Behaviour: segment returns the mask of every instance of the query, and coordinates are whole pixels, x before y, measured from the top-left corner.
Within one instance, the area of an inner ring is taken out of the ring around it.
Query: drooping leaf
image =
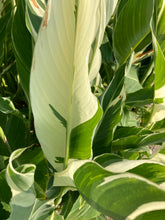
[[[101,116],[101,111],[97,101],[91,91],[88,77],[89,71],[89,53],[97,33],[101,36],[104,31],[104,27],[103,23],[105,14],[105,8],[104,1],[89,1],[85,0],[78,1],[77,8],[75,14],[75,6],[74,1],[68,0],[64,2],[64,0],[60,1],[48,1],[47,9],[38,37],[35,48],[31,73],[31,95],[32,107],[34,116],[36,133],[46,156],[55,169],[62,170],[67,164],[69,158],[85,159],[91,157],[91,143],[93,131]],[[65,127],[61,120],[68,122]],[[90,28],[90,35],[88,31]],[[52,110],[54,108],[54,114]]]

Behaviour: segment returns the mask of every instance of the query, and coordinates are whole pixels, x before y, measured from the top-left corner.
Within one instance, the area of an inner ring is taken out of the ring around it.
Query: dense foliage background
[[[102,111],[102,117],[91,136],[92,140],[91,150],[92,148],[92,156],[86,157],[74,154],[70,158],[81,159],[72,163],[62,172],[56,172],[50,161],[46,159],[35,133],[29,88],[33,53],[38,33],[46,7],[47,1],[41,0],[15,0],[0,0],[0,219],[23,220],[47,219],[88,220],[105,220],[107,215],[115,220],[126,219],[156,219],[163,220],[165,215],[165,150],[163,142],[165,142],[165,36],[165,0],[133,0],[105,1],[107,8],[116,5],[110,20],[106,26],[102,43],[100,48],[102,57],[100,70],[98,75],[90,81],[92,93],[98,98]],[[64,124],[64,118],[53,108],[55,116]],[[56,157],[58,163],[63,163],[62,158]],[[135,213],[139,207],[139,214]]]

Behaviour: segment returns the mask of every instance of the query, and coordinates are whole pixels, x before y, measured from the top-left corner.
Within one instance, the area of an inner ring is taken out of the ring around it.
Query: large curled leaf
[[[13,164],[13,160],[19,157],[24,150],[25,149],[20,149],[16,151],[11,155],[7,169],[6,174],[7,181],[11,189],[12,193],[12,199],[10,203],[11,207],[11,213],[10,220],[17,219],[28,219],[27,217],[29,216],[32,210],[35,199],[35,195],[33,189],[34,176],[35,166],[33,165],[27,165],[27,164],[21,167],[20,167],[19,171],[14,169]]]
[[[93,162],[86,163],[77,170],[74,175],[74,181],[79,191],[82,195],[88,202],[92,206],[101,212],[107,215],[115,220],[123,220],[127,219],[131,220],[142,214],[152,211],[157,211],[157,216],[160,216],[160,219],[163,219],[164,214],[165,210],[165,192],[164,187],[157,184],[141,176],[140,175],[146,171],[143,168],[142,171],[139,175],[133,173],[128,173],[116,174],[109,171],[103,168],[97,164]],[[118,163],[122,163],[117,167],[121,168],[124,167],[124,163],[120,162]],[[154,219],[154,215],[149,215],[152,217],[149,219]],[[159,171],[159,167],[156,172],[157,174]]]
[[[46,160],[40,147],[33,146],[35,147],[27,149],[25,152],[24,151],[18,159],[18,162],[21,164],[31,163],[35,165],[36,167],[34,179],[34,187],[36,194],[36,198],[43,200],[46,198],[46,192],[48,184],[49,173],[48,175],[48,167],[47,160]]]
[[[35,193],[35,182],[39,183],[40,188],[44,188],[47,181],[45,178],[47,174],[45,170],[48,169],[43,167],[45,160],[42,154],[42,152],[37,149],[31,156],[31,161],[37,165],[31,164],[20,164],[20,162],[27,162],[29,158],[30,152],[25,152],[30,149],[23,148],[25,149],[19,149],[13,152],[10,157],[6,172],[6,178],[12,192],[12,198],[10,202],[11,210],[11,214],[9,220],[39,220],[37,219],[46,220],[44,219],[50,220],[56,217],[55,216],[59,217],[59,219],[64,219],[58,215],[55,211],[54,198],[58,197],[59,191],[57,188],[57,192],[58,193],[54,192],[54,197],[51,199],[51,191],[47,191],[47,195],[50,197],[43,201],[40,201],[35,197],[39,195]],[[4,182],[2,186],[5,192],[8,190],[10,194],[9,188],[4,188]],[[39,181],[38,177],[35,178],[36,174],[41,176]],[[45,182],[43,185],[42,181],[42,177]],[[2,199],[5,197],[2,193]],[[10,197],[9,193],[8,197]],[[42,169],[42,171],[39,170]]]
[[[50,0],[47,5],[47,9],[38,37],[35,48],[31,73],[31,79],[30,83],[32,108],[34,116],[35,126],[36,132],[44,152],[47,158],[54,168],[59,171],[66,167],[69,158],[85,159],[91,157],[91,144],[93,131],[101,116],[101,111],[96,98],[91,91],[88,75],[92,64],[89,54],[93,53],[91,48],[96,37],[100,38],[103,34],[105,26],[105,2],[102,0],[83,0],[77,1],[67,0]]]

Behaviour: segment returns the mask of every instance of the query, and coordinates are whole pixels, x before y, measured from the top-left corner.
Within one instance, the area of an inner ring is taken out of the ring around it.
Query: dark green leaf
[[[9,203],[10,200],[12,195],[11,192],[10,188],[7,183],[6,180],[5,174],[6,170],[4,170],[0,172],[0,201],[2,201],[8,203]]]
[[[152,88],[144,88],[146,89],[142,89],[137,91],[136,92],[127,94],[126,103],[128,105],[132,107],[138,107],[150,104],[153,102],[154,94],[154,89]]]
[[[0,97],[0,110],[2,113],[6,113],[7,114],[12,112],[16,109],[15,108],[12,102],[9,98]]]
[[[126,61],[131,54],[134,49],[142,42],[149,33],[150,31],[150,20],[152,15],[153,7],[153,1],[151,0],[144,0],[146,1],[140,0],[128,0],[128,1],[124,7],[119,15],[114,31],[114,50],[115,56],[117,60],[120,65],[126,62]]]
[[[123,90],[122,92],[124,81],[124,66],[123,66],[117,70],[113,79],[103,95],[101,100],[101,104],[103,109],[103,116],[96,129],[95,135],[93,141],[93,148],[94,156],[98,155],[103,153],[110,152],[110,145],[113,138],[113,134],[117,124],[120,122],[121,118],[121,111],[123,95]]]
[[[17,9],[14,18],[12,29],[12,36],[13,44],[15,52],[17,64],[17,68],[21,81],[23,87],[27,97],[29,98],[29,82],[30,72],[32,57],[32,43],[31,36],[26,27],[25,20],[25,1],[23,0],[21,1],[17,1]]]

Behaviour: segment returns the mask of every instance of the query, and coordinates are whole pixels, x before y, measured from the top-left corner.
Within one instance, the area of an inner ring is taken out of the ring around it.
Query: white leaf
[[[92,45],[98,32],[102,26],[102,20],[100,19],[105,11],[99,6],[104,2],[101,0],[78,0],[76,9],[74,0],[49,0],[46,11],[36,44],[35,48],[31,73],[30,87],[32,108],[34,116],[35,125],[35,129],[42,148],[47,158],[54,168],[59,171],[65,168],[69,158],[86,159],[91,156],[91,148],[92,134],[95,127],[101,116],[98,103],[96,97],[91,93],[90,84],[88,76],[89,72],[89,56]],[[105,32],[102,27],[102,32]]]

